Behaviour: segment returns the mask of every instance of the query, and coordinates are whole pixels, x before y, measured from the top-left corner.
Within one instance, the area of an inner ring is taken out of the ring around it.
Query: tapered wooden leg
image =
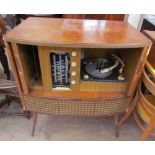
[[[114,117],[115,125],[115,131],[116,137],[119,137],[119,120],[118,122],[119,118],[118,120],[118,115],[117,113]]]
[[[141,141],[145,140],[148,136],[152,130],[154,126],[155,122],[155,113],[154,115],[151,119],[143,133],[141,137],[140,138]]]
[[[120,121],[119,124],[119,126],[126,121],[134,110],[137,104],[137,102],[139,98],[138,92],[137,92],[135,97],[133,101],[132,100],[131,104],[123,117]]]
[[[37,120],[37,117],[38,113],[34,112],[33,113],[33,124],[32,131],[31,135],[34,136],[35,129]]]

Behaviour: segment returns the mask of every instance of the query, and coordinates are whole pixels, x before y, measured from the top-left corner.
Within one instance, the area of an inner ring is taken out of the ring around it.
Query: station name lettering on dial
[[[69,54],[66,52],[61,53],[59,52],[54,52],[50,53],[51,70],[52,80],[53,89],[54,88],[69,88],[69,67],[70,69],[69,62]]]

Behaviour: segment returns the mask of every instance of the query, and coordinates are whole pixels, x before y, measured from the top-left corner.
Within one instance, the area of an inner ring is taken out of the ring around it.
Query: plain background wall
[[[127,21],[134,27],[139,30],[140,30],[142,23],[143,20],[145,16],[146,16],[148,15],[140,14],[128,14],[126,18],[125,17],[125,21]]]

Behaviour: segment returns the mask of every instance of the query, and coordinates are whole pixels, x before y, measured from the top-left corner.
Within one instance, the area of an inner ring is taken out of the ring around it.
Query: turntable
[[[122,59],[118,57],[118,56],[114,54],[111,54],[105,57],[102,57],[90,59],[83,59],[81,65],[83,69],[81,75],[82,75],[81,79],[85,81],[118,81],[124,81],[125,79],[123,75],[123,69],[125,65]]]

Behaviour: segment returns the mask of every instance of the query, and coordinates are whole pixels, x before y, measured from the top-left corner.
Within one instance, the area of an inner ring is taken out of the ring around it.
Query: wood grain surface
[[[19,43],[46,45],[57,45],[61,46],[61,45],[69,47],[69,46],[80,47],[110,47],[108,48],[115,47],[126,47],[124,46],[132,47],[146,45],[150,44],[150,40],[131,26],[126,22],[122,21],[113,21],[95,20],[91,20],[69,19],[60,19],[56,18],[52,19],[46,18],[39,18],[31,17],[26,20],[16,27],[5,36],[7,41]]]

